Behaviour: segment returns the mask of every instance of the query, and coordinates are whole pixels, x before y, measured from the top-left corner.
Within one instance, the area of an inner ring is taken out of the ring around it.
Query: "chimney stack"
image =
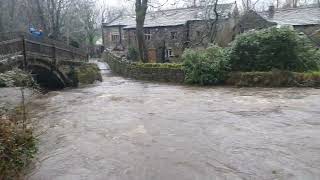
[[[268,16],[269,18],[273,18],[273,17],[275,13],[275,7],[276,6],[273,5],[269,6],[268,12]]]

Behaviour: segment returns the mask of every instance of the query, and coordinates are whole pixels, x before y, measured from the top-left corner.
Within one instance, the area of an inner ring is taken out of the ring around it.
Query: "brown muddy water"
[[[30,180],[221,180],[235,180],[239,179],[256,180],[273,179],[320,180],[320,90],[316,89],[289,88],[280,89],[258,88],[241,88],[219,87],[204,88],[162,84],[136,81],[112,75],[107,69],[104,78],[104,82],[78,89],[72,89],[56,92],[52,92],[34,101],[31,112],[34,120],[39,120],[38,131],[43,132],[39,140],[39,151],[35,165],[26,178]],[[104,63],[99,65],[104,68]]]

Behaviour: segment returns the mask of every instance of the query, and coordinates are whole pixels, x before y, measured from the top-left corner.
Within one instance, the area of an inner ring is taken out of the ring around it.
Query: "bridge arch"
[[[37,58],[32,58],[28,59],[28,64],[27,68],[31,73],[34,77],[35,80],[41,87],[49,89],[62,89],[70,84],[70,81],[67,75],[61,70],[55,66],[52,62],[45,59]]]

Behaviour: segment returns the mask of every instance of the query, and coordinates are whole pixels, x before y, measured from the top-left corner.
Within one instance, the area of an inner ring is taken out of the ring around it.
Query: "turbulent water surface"
[[[39,120],[38,131],[42,133],[39,144],[40,149],[35,166],[25,178],[32,180],[146,180],[197,180],[276,179],[285,179],[316,180],[320,179],[320,90],[295,88],[283,89],[243,88],[215,87],[209,88],[191,87],[135,81],[112,75],[106,70],[104,77],[104,82],[78,89],[71,89],[58,92],[52,92],[34,101],[31,112],[34,120]]]

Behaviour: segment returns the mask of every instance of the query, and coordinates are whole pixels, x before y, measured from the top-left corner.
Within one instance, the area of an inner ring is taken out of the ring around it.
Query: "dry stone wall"
[[[122,76],[140,80],[155,81],[162,82],[183,83],[185,78],[185,74],[182,68],[177,67],[173,67],[167,66],[168,67],[160,66],[144,66],[138,63],[131,62],[125,59],[123,59],[112,54],[108,52],[104,52],[104,61],[106,61],[110,67],[112,71],[113,72]]]

